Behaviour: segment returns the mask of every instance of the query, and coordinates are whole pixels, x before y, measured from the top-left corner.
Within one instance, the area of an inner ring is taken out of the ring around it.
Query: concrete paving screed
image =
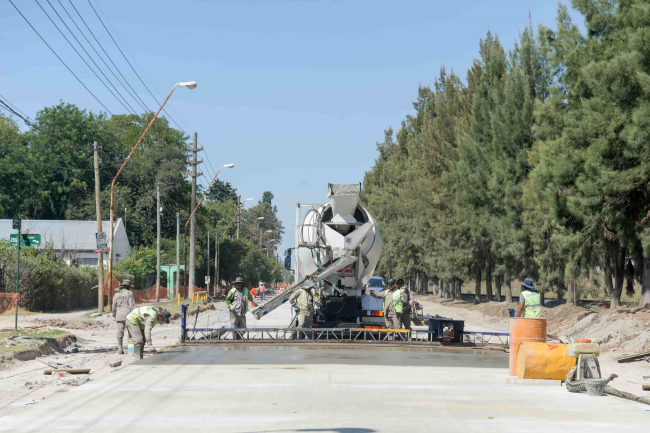
[[[498,351],[440,348],[356,346],[336,344],[322,344],[317,345],[305,345],[283,346],[274,345],[260,346],[252,344],[240,344],[229,346],[179,346],[161,356],[149,357],[141,362],[142,365],[162,365],[233,364],[274,364],[278,365],[289,364],[319,364],[326,365],[335,364],[360,365],[427,366],[497,368],[508,369],[508,355]]]
[[[175,348],[168,353],[149,358],[63,394],[28,407],[19,413],[0,418],[0,431],[21,432],[176,432],[181,431],[204,432],[381,432],[482,431],[579,432],[646,431],[650,422],[650,413],[639,406],[616,398],[570,394],[563,387],[534,387],[507,385],[506,355],[502,353],[474,351],[462,352],[431,348],[332,348],[299,346],[211,347],[186,346]]]

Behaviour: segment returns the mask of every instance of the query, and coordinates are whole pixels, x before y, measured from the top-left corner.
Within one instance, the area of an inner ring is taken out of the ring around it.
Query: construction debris
[[[625,363],[644,360],[647,362],[650,362],[650,352],[646,352],[628,356],[624,356],[618,359],[618,363]]]
[[[54,369],[52,370],[45,370],[43,374],[46,375],[50,375],[54,372],[65,372],[71,374],[86,374],[90,373],[91,369]]]
[[[110,367],[117,367],[122,365],[122,360],[118,361],[117,361],[109,364]]]

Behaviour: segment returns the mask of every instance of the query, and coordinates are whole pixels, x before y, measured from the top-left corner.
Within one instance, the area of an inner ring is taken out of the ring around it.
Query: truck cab
[[[373,326],[383,327],[385,322],[383,316],[383,300],[372,297],[369,293],[369,291],[381,292],[385,288],[385,284],[383,278],[374,276],[373,275],[365,286],[365,293],[362,297],[362,317],[361,322],[368,327]]]

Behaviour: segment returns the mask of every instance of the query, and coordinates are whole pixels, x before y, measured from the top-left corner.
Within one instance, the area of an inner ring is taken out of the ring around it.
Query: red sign
[[[95,249],[94,252],[97,253],[106,253],[110,252],[110,248],[102,248],[100,249]]]

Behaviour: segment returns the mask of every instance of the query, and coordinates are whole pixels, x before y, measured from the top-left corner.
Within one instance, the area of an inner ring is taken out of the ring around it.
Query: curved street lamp
[[[188,226],[187,225],[190,221],[203,200],[213,184],[220,172],[223,167],[232,168],[234,168],[234,164],[223,164],[219,169],[208,186],[208,187],[201,198],[192,212],[185,225],[186,228]]]
[[[264,218],[265,217],[260,217],[256,219],[249,229],[245,237],[245,238],[249,238],[248,237],[252,229],[259,220],[263,220]]]
[[[194,81],[176,83],[175,85],[158,110],[148,125],[123,163],[114,178],[111,185],[110,219],[109,255],[109,292],[108,301],[111,306],[113,290],[112,286],[113,266],[113,253],[114,231],[114,188],[117,180],[124,168],[139,145],[171,96],[174,91],[177,87],[185,87],[189,89],[195,89],[198,84]]]
[[[230,226],[237,216],[242,208],[244,207],[246,201],[253,200],[253,198],[249,198],[243,201],[242,201],[233,217],[226,228],[222,234],[222,239],[225,234],[229,228]]]

